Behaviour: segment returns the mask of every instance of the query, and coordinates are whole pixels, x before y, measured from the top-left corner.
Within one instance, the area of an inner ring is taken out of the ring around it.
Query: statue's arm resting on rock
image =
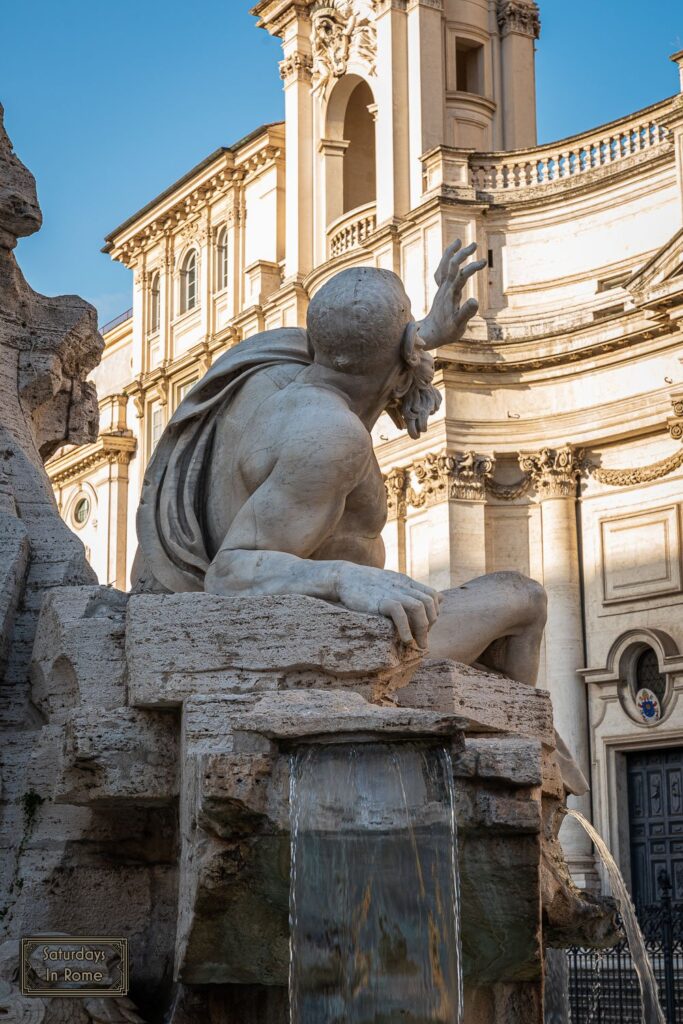
[[[300,438],[278,445],[277,459],[269,475],[240,509],[206,574],[205,591],[219,595],[300,594],[340,603],[350,610],[387,615],[392,619],[403,642],[427,648],[429,627],[437,620],[440,598],[436,591],[401,574],[340,559],[320,560],[311,557],[339,526],[345,511],[346,499],[362,478],[372,454],[371,438],[360,424],[351,424],[350,419],[342,424],[329,423],[308,452],[302,454]],[[340,428],[344,431],[344,440],[340,445]]]

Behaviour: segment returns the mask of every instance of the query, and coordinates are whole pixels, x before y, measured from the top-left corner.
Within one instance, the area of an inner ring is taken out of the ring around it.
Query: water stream
[[[462,1024],[462,988],[459,922],[460,918],[452,764],[446,747],[415,742],[353,742],[304,746],[292,755],[290,799],[292,868],[290,898],[291,965],[290,970],[291,1024]]]
[[[610,884],[612,895],[617,903],[633,964],[638,978],[641,998],[642,1018],[644,1024],[667,1024],[659,1003],[657,984],[644,942],[633,904],[618,866],[603,839],[590,822],[578,811],[571,809],[565,813],[577,820],[591,839],[606,869]]]

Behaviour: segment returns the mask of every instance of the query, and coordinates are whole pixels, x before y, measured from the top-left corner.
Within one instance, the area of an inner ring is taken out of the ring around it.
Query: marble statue
[[[340,603],[351,610],[391,617],[402,640],[430,650],[431,655],[495,668],[520,681],[535,684],[545,615],[544,588],[515,572],[494,573],[441,593],[402,574],[385,570],[381,533],[388,515],[382,476],[372,448],[371,430],[384,410],[415,439],[426,429],[429,416],[438,409],[441,397],[433,385],[433,348],[458,341],[478,307],[475,299],[462,300],[464,285],[485,263],[470,260],[477,246],[455,242],[446,250],[436,275],[438,289],[428,317],[416,323],[400,278],[389,271],[365,267],[343,270],[320,289],[308,307],[307,330],[284,328],[251,337],[223,355],[181,403],[167,427],[147,468],[137,520],[140,546],[134,572],[137,590],[202,591],[219,595],[300,594]]]

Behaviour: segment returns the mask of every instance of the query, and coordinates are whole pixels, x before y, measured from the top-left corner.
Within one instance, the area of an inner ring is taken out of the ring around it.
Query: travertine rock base
[[[203,594],[130,596],[90,586],[59,589],[45,601],[39,620],[31,669],[33,703],[47,721],[35,738],[33,757],[42,805],[22,853],[23,890],[10,911],[21,926],[73,931],[105,921],[110,932],[130,936],[133,960],[133,998],[145,1020],[160,1021],[163,1007],[176,1006],[171,1020],[285,1024],[289,942],[289,752],[296,741],[364,735],[391,738],[440,735],[451,745],[454,761],[461,864],[465,979],[473,1022],[527,1024],[540,1020],[542,927],[585,942],[609,927],[609,915],[573,889],[554,836],[564,792],[553,749],[552,710],[548,694],[456,663],[420,661],[419,651],[400,644],[386,619],[351,612],[308,597],[226,599]],[[78,878],[81,896],[74,900],[67,878]]]

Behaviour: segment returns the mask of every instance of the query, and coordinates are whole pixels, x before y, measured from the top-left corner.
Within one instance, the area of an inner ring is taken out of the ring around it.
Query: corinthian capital
[[[408,474],[405,468],[394,468],[384,476],[384,481],[387,498],[387,506],[388,520],[395,520],[399,518],[405,518],[406,512],[406,493],[408,478]]]
[[[292,81],[308,82],[311,78],[313,65],[313,59],[310,55],[299,52],[295,52],[280,62],[279,66],[280,72],[280,76],[286,84]]]
[[[497,18],[500,31],[503,35],[512,32],[520,33],[536,39],[540,36],[540,23],[539,8],[533,0],[499,0]]]
[[[451,457],[452,465],[450,470],[449,497],[461,500],[478,501],[485,501],[486,482],[492,475],[494,467],[494,461],[491,457],[478,454],[473,451],[455,454]]]
[[[484,501],[486,482],[493,473],[494,461],[491,457],[478,454],[472,451],[461,453],[446,450],[440,453],[431,453],[412,466],[412,474],[418,488],[407,487],[407,502],[414,507],[426,507],[449,499],[475,501]]]
[[[519,465],[523,472],[528,474],[535,486],[541,500],[551,497],[575,497],[576,481],[581,471],[581,456],[570,445],[558,449],[544,448],[535,453],[519,453]]]

